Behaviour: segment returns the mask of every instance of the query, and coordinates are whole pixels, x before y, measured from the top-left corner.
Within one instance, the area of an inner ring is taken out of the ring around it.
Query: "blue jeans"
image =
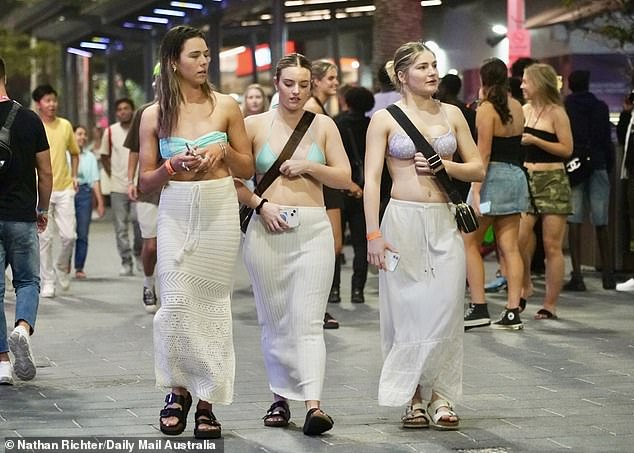
[[[0,220],[0,262],[3,262],[5,267],[10,265],[13,275],[13,284],[16,295],[15,325],[21,320],[28,322],[32,329],[34,329],[39,301],[40,279],[39,275],[40,257],[38,236],[35,222],[16,222]],[[8,351],[6,318],[4,308],[5,281],[4,276],[0,279],[0,353]]]
[[[92,212],[92,188],[87,184],[81,184],[75,196],[76,231],[77,235],[75,246],[75,270],[83,270],[86,259],[88,247],[88,238]]]
[[[589,211],[591,223],[595,226],[604,226],[608,224],[609,205],[610,197],[610,184],[608,172],[604,169],[594,169],[588,179],[572,188],[572,198],[573,214],[568,217],[567,222],[572,223],[579,224],[583,223],[586,212]]]

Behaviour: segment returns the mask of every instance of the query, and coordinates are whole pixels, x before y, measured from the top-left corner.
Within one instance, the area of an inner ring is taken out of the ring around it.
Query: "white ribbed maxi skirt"
[[[232,333],[231,293],[240,240],[238,201],[232,177],[195,182],[171,182],[163,189],[158,214],[158,256],[157,269],[161,306],[154,318],[154,337],[156,387],[186,387],[197,398],[213,403],[230,404],[233,398],[235,363]]]
[[[379,278],[380,320],[382,348],[384,360],[379,386],[379,405],[399,406],[409,403],[417,385],[421,385],[423,399],[430,400],[432,390],[454,403],[462,392],[463,334],[463,305],[466,269],[464,246],[450,205],[442,203],[421,203],[391,199],[382,220],[381,229],[384,239],[396,248],[401,257],[395,272],[380,271]]]
[[[300,226],[283,233],[268,233],[257,215],[250,222],[243,247],[243,257],[253,285],[258,318],[261,329],[261,345],[271,391],[288,399],[301,401],[321,399],[326,363],[326,352],[323,329],[323,319],[334,271],[334,242],[332,230],[324,207],[299,207]]]

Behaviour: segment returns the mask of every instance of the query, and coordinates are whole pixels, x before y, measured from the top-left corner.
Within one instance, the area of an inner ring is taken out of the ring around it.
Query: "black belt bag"
[[[417,150],[423,154],[429,163],[431,169],[439,182],[455,206],[456,212],[455,216],[458,228],[465,233],[470,233],[476,231],[479,225],[475,212],[471,206],[463,201],[459,193],[449,177],[443,165],[440,157],[401,109],[397,106],[393,104],[386,108],[412,140]]]

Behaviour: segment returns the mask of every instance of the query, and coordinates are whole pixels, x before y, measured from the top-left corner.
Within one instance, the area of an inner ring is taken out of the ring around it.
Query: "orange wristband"
[[[369,241],[371,241],[375,239],[383,237],[381,232],[377,230],[369,233],[366,235],[366,239]]]
[[[170,159],[167,159],[164,163],[166,170],[169,176],[172,176],[177,173],[176,172],[173,167]]]

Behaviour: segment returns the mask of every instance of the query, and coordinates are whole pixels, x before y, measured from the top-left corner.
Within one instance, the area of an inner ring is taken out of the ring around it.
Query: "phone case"
[[[280,217],[292,228],[299,226],[299,212],[295,207],[290,209],[280,210]]]
[[[391,250],[386,250],[385,253],[385,261],[386,267],[388,271],[393,272],[396,268],[400,259],[400,255],[398,253],[390,251]]]

